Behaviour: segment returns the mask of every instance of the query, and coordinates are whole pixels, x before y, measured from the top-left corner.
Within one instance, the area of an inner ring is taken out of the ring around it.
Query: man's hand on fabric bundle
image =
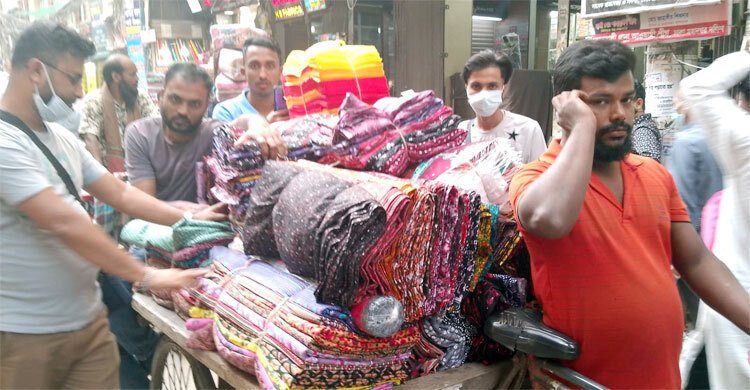
[[[178,269],[174,268],[162,269],[158,269],[150,267],[146,267],[143,280],[139,282],[134,283],[133,287],[134,291],[144,292],[150,289],[166,289],[193,288],[198,286],[200,278],[207,274],[211,270],[206,268],[196,269]]]
[[[188,211],[192,213],[196,213],[205,209],[209,206],[205,204],[200,204],[192,202],[179,200],[177,201],[173,201],[167,202],[172,206],[184,211]]]
[[[283,110],[274,111],[268,114],[266,118],[267,122],[269,123],[273,123],[282,121],[286,121],[290,119],[289,113],[288,109],[281,109]]]
[[[261,150],[261,155],[264,160],[275,159],[284,159],[287,155],[287,147],[278,131],[272,128],[266,119],[259,115],[255,114],[247,114],[236,119],[230,124],[246,130],[242,136],[236,141],[235,146],[254,142],[258,144]]]
[[[212,221],[224,221],[228,219],[227,211],[228,213],[227,205],[223,203],[218,203],[210,206],[200,205],[205,207],[199,211],[193,213],[192,218],[197,220]]]

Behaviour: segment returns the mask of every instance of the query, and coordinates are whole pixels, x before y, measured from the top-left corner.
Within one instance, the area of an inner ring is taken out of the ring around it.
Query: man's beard
[[[123,100],[128,108],[133,108],[137,102],[138,96],[138,92],[137,88],[133,88],[126,83],[121,82],[119,86],[121,96]]]
[[[185,135],[193,135],[198,131],[202,121],[195,123],[190,122],[190,120],[186,117],[178,114],[171,118],[167,118],[162,112],[162,117],[163,125],[167,127],[171,131],[178,134]],[[175,120],[178,118],[190,124],[187,128],[176,128],[174,124]]]
[[[632,126],[624,122],[618,122],[599,129],[597,133],[597,138],[595,142],[594,161],[606,163],[623,160],[626,155],[632,151]],[[605,144],[601,141],[601,137],[614,130],[625,130],[627,133],[623,143],[619,146],[611,147]]]

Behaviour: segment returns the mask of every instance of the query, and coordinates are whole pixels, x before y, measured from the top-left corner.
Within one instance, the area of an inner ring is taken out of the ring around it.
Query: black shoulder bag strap
[[[24,122],[14,115],[0,109],[0,120],[1,120],[23,131],[36,145],[42,152],[53,166],[66,186],[70,194],[86,209],[86,205],[82,200],[73,182],[68,173],[65,169],[41,140],[37,136]]]

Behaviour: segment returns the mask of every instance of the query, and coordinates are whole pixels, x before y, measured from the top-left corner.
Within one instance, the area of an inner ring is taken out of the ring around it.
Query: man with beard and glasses
[[[586,40],[570,46],[558,59],[553,74],[555,96],[552,102],[557,112],[556,120],[563,130],[562,139],[554,141],[539,160],[525,165],[513,178],[509,192],[516,219],[530,253],[534,292],[542,305],[545,324],[572,337],[579,344],[580,356],[565,365],[609,388],[680,388],[679,357],[684,327],[681,304],[671,265],[702,299],[746,332],[750,332],[750,297],[723,263],[708,251],[690,223],[688,214],[670,174],[656,160],[630,154],[633,119],[635,54],[627,46],[612,40]]]
[[[83,117],[81,127],[78,131],[86,143],[86,147],[97,160],[102,163],[112,172],[124,172],[124,153],[123,146],[124,132],[128,124],[139,119],[156,115],[158,111],[149,96],[137,89],[138,81],[137,68],[133,61],[124,54],[114,54],[107,58],[103,65],[102,72],[104,83],[100,88],[90,93],[84,98],[81,111]]]
[[[206,71],[192,63],[179,63],[171,66],[165,76],[165,82],[160,103],[160,117],[144,118],[129,125],[125,134],[126,168],[130,182],[143,191],[180,208],[190,211],[202,208],[197,203],[197,185],[195,175],[196,164],[205,156],[212,153],[213,130],[223,122],[204,118],[209,102],[210,91],[213,87],[213,81]],[[271,129],[265,121],[256,114],[248,114],[229,123],[240,128],[253,127],[242,140],[247,142],[251,140],[260,144],[264,159],[286,157],[286,147],[277,132]]]

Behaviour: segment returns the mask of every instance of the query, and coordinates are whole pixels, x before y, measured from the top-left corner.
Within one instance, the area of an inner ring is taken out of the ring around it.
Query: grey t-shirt
[[[165,139],[162,129],[162,119],[158,117],[139,119],[128,126],[125,133],[126,167],[129,179],[133,183],[145,180],[156,180],[156,198],[165,201],[172,201],[179,200],[197,202],[196,165],[204,156],[211,154],[212,150],[213,129],[222,124],[212,120],[204,120],[200,127],[196,136],[189,142],[182,144],[171,144]]]
[[[57,194],[81,213],[87,213],[70,193],[52,165],[30,138],[20,130],[0,120],[0,331],[29,334],[46,334],[79,330],[89,325],[104,308],[101,299],[101,292],[96,281],[98,269],[92,264],[80,257],[50,233],[42,230],[16,209],[17,205],[48,188],[52,188]],[[36,134],[66,169],[77,189],[90,184],[106,174],[106,169],[95,160],[71,132],[54,123],[48,123],[48,132]]]

